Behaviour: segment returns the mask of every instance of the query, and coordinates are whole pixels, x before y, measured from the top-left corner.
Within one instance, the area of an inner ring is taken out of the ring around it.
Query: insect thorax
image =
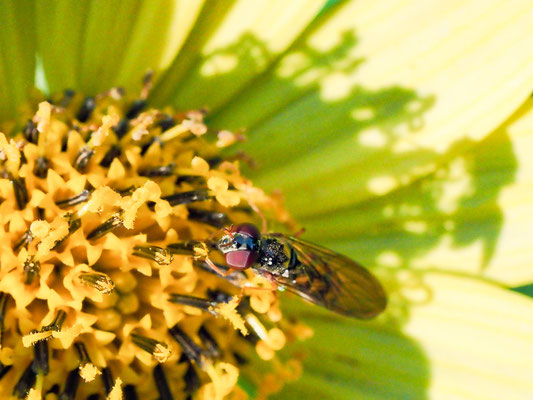
[[[271,273],[281,275],[288,268],[289,256],[289,251],[283,243],[274,238],[262,238],[260,245],[258,263],[266,270]]]

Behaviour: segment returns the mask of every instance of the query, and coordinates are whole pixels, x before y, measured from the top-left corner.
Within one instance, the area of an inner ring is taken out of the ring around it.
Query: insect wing
[[[272,234],[272,236],[286,245],[291,249],[291,258],[296,256],[298,260],[293,260],[289,264],[288,276],[275,275],[271,278],[279,285],[311,302],[341,314],[362,319],[369,319],[375,317],[385,309],[387,302],[386,295],[380,283],[370,272],[360,265],[347,257],[317,245],[292,237],[281,234]]]

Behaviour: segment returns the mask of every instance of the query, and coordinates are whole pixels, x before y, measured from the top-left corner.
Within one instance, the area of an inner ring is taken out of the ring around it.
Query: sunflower
[[[526,0],[452,1],[273,1],[251,0],[215,1],[142,0],[118,1],[7,0],[0,3],[0,135],[1,176],[0,393],[7,398],[147,398],[281,398],[389,399],[528,398],[532,394],[533,302],[525,293],[533,280],[533,253],[528,251],[533,206],[527,201],[532,184],[533,76],[533,8]],[[266,217],[270,230],[305,228],[304,238],[348,255],[371,268],[385,286],[389,300],[387,311],[371,323],[344,318],[294,297],[274,295],[268,291],[234,297],[235,287],[210,271],[207,260],[219,261],[205,239],[234,220],[259,222]]]

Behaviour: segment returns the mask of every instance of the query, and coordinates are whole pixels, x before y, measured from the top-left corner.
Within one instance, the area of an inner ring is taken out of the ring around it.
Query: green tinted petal
[[[0,103],[0,120],[15,116],[21,105],[28,100],[33,85],[35,62],[36,58],[35,51],[34,6],[32,0],[8,0],[0,2]]]
[[[161,82],[161,86],[156,88],[153,95],[155,101],[160,103],[171,102],[179,108],[190,108],[207,107],[213,111],[226,102],[272,63],[299,35],[316,15],[324,3],[322,0],[299,0],[288,2],[280,0],[265,2],[261,0],[230,1],[208,2],[202,12],[184,47]]]
[[[445,156],[449,161],[437,168],[436,172],[408,186],[368,202],[301,220],[308,232],[308,239],[322,242],[352,256],[367,265],[406,266],[417,268],[436,268],[484,276],[510,286],[521,285],[533,281],[533,257],[529,240],[533,232],[533,206],[530,201],[533,197],[533,163],[529,150],[533,144],[533,101],[529,100],[505,124],[479,143],[464,139]],[[325,182],[323,189],[332,193],[340,188]]]
[[[452,149],[465,140],[476,141],[487,135],[522,103],[533,87],[533,32],[529,23],[533,11],[528,2],[488,1],[481,6],[475,1],[428,2],[423,0],[408,1],[350,2],[323,15],[306,36],[299,41],[268,75],[261,77],[227,107],[214,117],[213,125],[248,129],[249,140],[243,146],[257,161],[256,182],[265,187],[282,189],[292,210],[300,217],[323,213],[386,193],[432,171]]]
[[[58,1],[36,0],[36,22],[38,50],[50,92],[57,92],[69,88],[78,88],[80,76],[80,63],[85,22],[89,7],[89,2],[84,0],[78,1],[58,0]]]
[[[158,73],[170,63],[181,45],[202,3],[201,1],[155,0],[120,0],[114,1],[98,0],[92,1],[84,0],[75,2],[67,1],[49,2],[40,0],[38,16],[39,46],[46,74],[52,91],[57,91],[69,87],[80,89],[87,93],[94,93],[105,90],[114,85],[121,85],[128,88],[138,87],[145,73],[150,69]]]
[[[305,305],[298,298],[290,302],[290,311],[315,327],[315,336],[309,341],[293,346],[292,351],[299,350],[306,352],[303,378],[275,398],[298,398],[301,393],[316,394],[316,398],[355,399],[474,399],[527,398],[533,390],[533,385],[530,378],[533,366],[530,361],[533,351],[533,300],[481,281],[438,273],[427,273],[419,276],[396,270],[397,287],[390,290],[391,305],[385,315],[376,322],[366,323],[338,317],[314,307]]]

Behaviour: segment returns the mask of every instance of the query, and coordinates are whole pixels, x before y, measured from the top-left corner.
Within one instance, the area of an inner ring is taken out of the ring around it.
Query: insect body
[[[288,290],[311,302],[341,314],[362,319],[369,319],[375,317],[385,309],[387,302],[386,295],[380,283],[369,271],[349,258],[317,245],[279,233],[261,234],[253,224],[241,224],[227,231],[218,244],[219,250],[225,254],[226,262],[231,269],[242,270],[250,268],[275,284]]]

